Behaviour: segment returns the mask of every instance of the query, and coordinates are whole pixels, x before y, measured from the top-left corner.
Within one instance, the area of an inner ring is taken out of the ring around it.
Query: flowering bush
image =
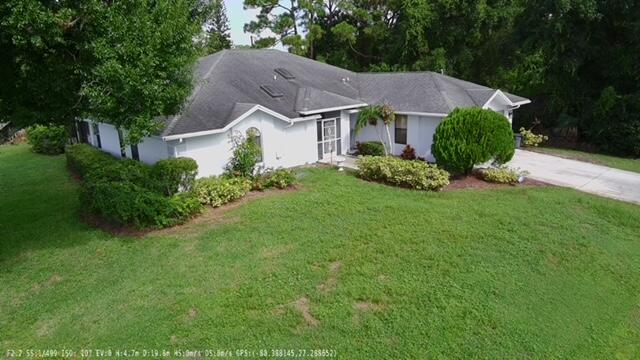
[[[434,165],[430,165],[422,161],[412,160],[407,161],[393,157],[360,157],[357,161],[358,169],[358,175],[365,180],[381,182],[401,187],[411,188],[419,190],[424,190],[437,191],[449,184],[449,173],[441,169]]]
[[[197,180],[193,190],[193,192],[202,204],[214,207],[218,207],[242,197],[251,190],[252,185],[250,180],[243,178],[210,177]]]
[[[502,166],[500,167],[488,168],[480,170],[480,174],[483,180],[494,183],[509,184],[513,185],[519,183],[523,180],[523,176],[527,173],[518,169],[510,168],[506,166]]]
[[[522,145],[525,146],[531,146],[535,147],[539,146],[542,142],[549,140],[548,136],[533,133],[531,130],[527,130],[523,127],[519,129],[519,133],[521,134],[522,138]]]

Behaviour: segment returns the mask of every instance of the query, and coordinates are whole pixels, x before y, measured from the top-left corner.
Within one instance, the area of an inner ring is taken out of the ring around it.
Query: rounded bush
[[[511,160],[515,152],[515,148],[511,126],[507,119],[500,114],[493,111],[476,108],[456,109],[443,120],[436,129],[432,151],[437,161],[438,165],[455,174],[468,174],[472,171],[474,166],[492,160],[499,164],[503,164]]]
[[[54,155],[63,153],[69,137],[66,128],[63,126],[51,126],[37,125],[27,129],[27,137],[29,142],[32,146],[34,151],[37,153]]]
[[[386,156],[384,146],[381,142],[372,141],[370,142],[358,142],[357,145],[358,154],[364,156]]]
[[[183,157],[171,158],[159,161],[152,167],[152,175],[160,191],[169,196],[182,192],[187,192],[191,190],[194,185],[198,171],[198,165],[194,159]]]

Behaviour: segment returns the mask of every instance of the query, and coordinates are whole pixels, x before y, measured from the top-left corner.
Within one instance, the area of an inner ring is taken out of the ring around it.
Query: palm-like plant
[[[390,104],[386,103],[378,107],[381,118],[385,126],[389,147],[391,147],[392,142],[390,132],[390,126],[395,120],[395,110]]]
[[[385,156],[388,155],[387,148],[383,140],[378,128],[378,122],[382,119],[381,106],[369,106],[362,109],[359,114],[358,118],[355,125],[355,132],[357,133],[363,128],[369,125],[373,126],[377,134],[379,139],[383,146],[385,152]]]

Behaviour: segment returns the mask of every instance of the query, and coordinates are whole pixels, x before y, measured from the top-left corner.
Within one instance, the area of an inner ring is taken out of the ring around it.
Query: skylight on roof
[[[295,79],[295,77],[291,72],[284,68],[276,68],[274,71],[278,74],[285,78],[285,79],[290,80]]]
[[[273,98],[280,98],[284,96],[284,93],[277,88],[273,86],[267,85],[261,85],[260,88],[266,93]]]

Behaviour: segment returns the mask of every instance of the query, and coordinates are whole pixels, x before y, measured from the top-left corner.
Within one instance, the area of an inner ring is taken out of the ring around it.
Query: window
[[[101,141],[99,129],[99,125],[96,123],[92,123],[93,132],[95,137],[95,146],[96,144],[98,148],[101,148]]]
[[[263,154],[262,146],[261,135],[260,131],[256,128],[255,127],[251,127],[246,131],[247,141],[252,141],[257,145],[260,150],[257,161],[262,163],[263,159]]]
[[[117,130],[120,148],[121,156],[122,158],[126,158],[126,155],[124,143],[124,139],[123,135],[122,130],[118,128]]]
[[[407,145],[407,115],[396,115],[395,126],[395,144],[402,144]]]
[[[131,145],[131,149],[132,159],[139,161],[139,151],[138,146],[136,143],[135,145]]]

